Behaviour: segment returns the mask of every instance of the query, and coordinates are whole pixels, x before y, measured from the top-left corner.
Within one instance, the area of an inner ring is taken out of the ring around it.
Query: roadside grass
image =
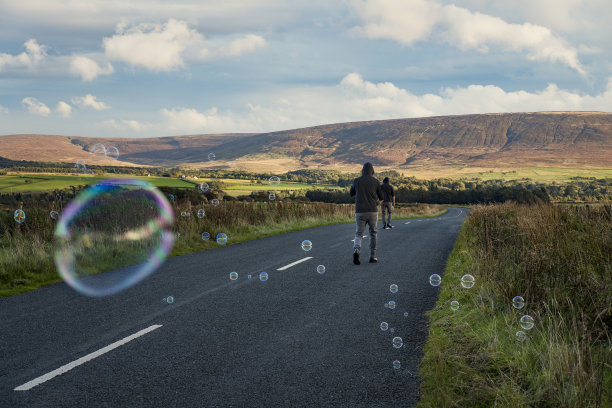
[[[223,202],[216,207],[206,203],[192,203],[187,201],[172,204],[176,218],[174,229],[176,239],[170,257],[219,247],[214,238],[222,232],[228,235],[228,245],[271,235],[319,226],[353,222],[354,218],[354,205],[344,204],[309,203],[295,202]],[[53,235],[56,222],[49,217],[49,208],[40,207],[24,208],[26,215],[26,222],[20,225],[14,221],[12,211],[0,210],[0,297],[8,296],[36,289],[42,286],[60,281],[53,259],[54,249]],[[443,206],[426,204],[407,204],[395,207],[394,219],[413,217],[428,217],[440,215],[447,211]],[[98,270],[109,270],[116,260],[114,254],[117,249],[121,252],[122,248],[96,248],[97,252],[95,261],[92,265]],[[205,209],[206,216],[200,219],[196,214],[199,209]],[[209,232],[211,237],[207,242],[202,239],[202,232]],[[185,217],[181,216],[183,212],[191,214]],[[104,227],[112,229],[112,225]],[[113,218],[120,219],[119,215]]]
[[[604,206],[578,207],[541,205],[523,206],[508,204],[492,206],[475,206],[463,227],[448,262],[436,306],[429,313],[430,325],[429,334],[419,375],[422,380],[420,407],[558,407],[579,408],[612,406],[612,221],[609,213]],[[476,285],[470,289],[461,288],[460,277],[469,273],[475,277]],[[536,319],[532,330],[521,329],[519,318],[526,314]],[[518,295],[525,297],[526,305],[519,311],[512,306],[512,298]],[[452,299],[460,302],[460,309],[453,312],[448,305]],[[527,340],[520,342],[515,334],[519,329],[527,333]]]
[[[524,169],[508,170],[492,170],[473,172],[468,172],[449,175],[453,178],[469,178],[485,180],[515,180],[528,178],[534,181],[545,182],[564,182],[569,181],[575,177],[612,178],[612,169],[600,168],[589,169],[585,168],[541,167],[533,167]]]

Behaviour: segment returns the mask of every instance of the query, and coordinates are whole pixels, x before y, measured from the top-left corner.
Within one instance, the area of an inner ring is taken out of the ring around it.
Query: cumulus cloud
[[[96,110],[103,110],[111,108],[103,102],[97,100],[95,96],[91,94],[88,94],[83,97],[75,97],[71,99],[72,103],[82,107],[90,107]]]
[[[31,113],[40,116],[48,116],[51,112],[50,108],[43,103],[39,101],[33,97],[27,97],[22,100],[22,106],[27,109]]]
[[[2,71],[4,67],[23,67],[31,69],[37,65],[47,56],[46,47],[40,44],[34,39],[29,39],[24,44],[26,51],[16,55],[13,55],[5,53],[0,53],[0,71]]]
[[[55,109],[56,112],[60,115],[65,118],[69,118],[71,116],[72,110],[72,106],[67,103],[63,101],[59,101]]]
[[[0,113],[8,113],[8,109],[4,107],[1,104],[0,106]]]
[[[356,0],[353,4],[356,11],[365,23],[355,29],[359,35],[374,39],[390,39],[405,45],[412,45],[418,42],[433,40],[442,41],[464,50],[473,49],[485,53],[492,47],[497,47],[514,52],[525,52],[530,60],[545,61],[563,64],[584,75],[585,72],[579,59],[577,49],[569,44],[546,27],[530,23],[514,24],[497,17],[477,12],[453,5],[443,5],[434,1],[424,0]]]
[[[140,24],[128,29],[121,25],[117,26],[116,34],[111,37],[102,39],[106,55],[110,59],[122,61],[134,66],[139,66],[154,71],[169,71],[184,66],[184,54],[188,47],[201,47],[204,37],[194,29],[189,28],[187,22],[170,19],[164,24]]]
[[[77,76],[80,76],[83,81],[91,81],[102,75],[110,75],[114,73],[114,67],[107,61],[106,66],[102,67],[95,61],[93,59],[83,56],[73,56],[70,63],[70,73]]]
[[[233,56],[237,56],[246,53],[252,53],[258,49],[266,46],[266,42],[264,38],[258,35],[252,34],[248,34],[243,37],[236,39],[232,41],[225,47],[220,47],[220,52],[222,55]]]

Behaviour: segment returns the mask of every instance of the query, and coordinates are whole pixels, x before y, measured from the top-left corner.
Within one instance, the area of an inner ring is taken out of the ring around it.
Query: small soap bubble
[[[106,149],[104,145],[100,143],[96,143],[90,150],[90,158],[94,161],[99,161],[103,159],[106,155]]]
[[[168,194],[168,198],[172,201],[175,201],[175,196],[172,194]]]
[[[532,329],[534,325],[534,318],[528,315],[523,315],[520,320],[520,324],[523,329],[528,330]]]
[[[211,205],[214,207],[219,206],[220,202],[217,198],[211,200]]]
[[[390,292],[393,293],[397,293],[398,291],[398,285],[394,284],[391,284],[390,287]]]
[[[220,245],[224,245],[227,243],[228,239],[227,235],[224,233],[218,233],[216,237],[216,242]]]
[[[250,279],[252,278],[252,275],[250,274],[248,274],[247,278]]]
[[[51,219],[56,220],[59,216],[59,215],[58,211],[52,210],[50,213],[50,215]]]
[[[199,187],[202,193],[205,193],[209,191],[210,189],[209,185],[206,183],[201,183]]]
[[[454,311],[458,310],[460,307],[460,303],[458,301],[454,300],[450,302],[450,308]]]
[[[212,152],[208,154],[208,160],[210,161],[214,161],[216,160],[216,156],[214,152]]]
[[[114,160],[118,160],[119,156],[119,151],[117,147],[113,146],[108,146],[110,147],[106,148],[106,156]]]
[[[197,217],[201,219],[202,218],[204,218],[206,214],[205,211],[206,210],[200,209],[197,212]]]
[[[320,274],[324,274],[326,271],[326,269],[324,265],[318,265],[317,268],[317,272]]]
[[[229,276],[230,278],[230,280],[237,280],[238,278],[238,273],[236,272],[230,272]]]
[[[17,223],[22,224],[26,219],[26,213],[21,209],[16,209],[14,213],[14,219]]]
[[[87,173],[87,167],[84,160],[77,160],[74,166],[77,172],[82,174]]]
[[[521,296],[515,296],[512,300],[513,307],[517,309],[521,309],[525,306],[525,302],[523,297]]]
[[[396,370],[401,368],[401,364],[399,360],[395,360],[394,362],[393,360],[393,368],[396,369]]]
[[[441,283],[442,278],[437,274],[433,274],[429,277],[429,281],[432,286],[436,287],[440,285]]]
[[[308,240],[303,240],[301,244],[301,248],[305,251],[310,251],[312,248],[312,242]]]
[[[391,309],[395,309],[396,307],[396,302],[393,300],[392,300],[388,302],[388,308]]]
[[[404,317],[408,317],[409,315],[409,313],[408,312],[404,312]]]
[[[168,304],[170,304],[174,303],[174,298],[173,296],[169,296],[165,299]]]
[[[264,282],[268,280],[269,276],[267,272],[261,272],[259,275],[259,277],[260,281]]]
[[[383,331],[387,331],[389,327],[388,323],[386,322],[381,322],[380,325],[380,329]]]
[[[274,186],[279,186],[280,184],[280,178],[277,176],[273,176],[269,178],[269,185]]]
[[[475,282],[475,280],[473,276],[469,274],[468,274],[461,276],[461,283],[462,287],[467,288],[471,288],[474,286]]]
[[[390,328],[390,331],[389,329],[390,333],[394,333],[395,331],[395,329],[394,328]]]
[[[517,340],[522,342],[522,341],[526,340],[527,336],[525,332],[523,331],[517,331],[515,335],[516,335]]]
[[[393,347],[396,348],[401,348],[403,345],[403,341],[401,337],[394,337],[392,340]]]
[[[273,193],[269,193],[269,199],[270,201],[274,201],[276,198],[276,197],[275,193],[271,192]]]
[[[206,232],[203,232],[201,235],[203,240],[208,241],[210,238],[210,233]]]
[[[182,211],[181,214],[182,217],[186,217],[187,216],[187,212],[186,211]]]

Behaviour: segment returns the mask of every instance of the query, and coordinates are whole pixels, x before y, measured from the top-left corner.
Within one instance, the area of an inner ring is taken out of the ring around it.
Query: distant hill
[[[540,166],[589,168],[612,168],[612,113],[586,112],[544,112],[465,115],[343,123],[267,133],[198,135],[152,138],[113,139],[41,135],[12,135],[0,136],[0,155],[9,159],[70,162],[89,158],[88,149],[97,143],[116,146],[121,153],[121,165],[220,167],[236,166],[258,170],[282,166],[287,170],[306,167],[325,168],[357,168],[366,160],[380,167],[411,170],[425,167],[452,166],[475,168],[523,168]],[[209,163],[207,157],[212,151],[218,160]]]

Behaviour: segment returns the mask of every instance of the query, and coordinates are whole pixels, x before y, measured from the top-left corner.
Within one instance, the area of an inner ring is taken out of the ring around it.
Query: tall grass
[[[463,227],[447,266],[439,299],[430,316],[430,333],[420,373],[423,382],[421,407],[612,407],[612,222],[607,207],[558,207],[547,205],[520,206],[513,204],[475,207]],[[515,334],[520,329],[519,319],[524,313],[534,317],[536,324],[524,342],[517,341]],[[461,276],[467,273],[474,275],[477,283],[473,289],[464,289],[458,284]],[[521,310],[513,309],[512,298],[517,295],[524,296],[527,305]],[[453,313],[447,305],[456,298],[462,305],[459,311]]]
[[[284,202],[223,202],[215,207],[207,203],[193,203],[187,199],[172,203],[176,218],[174,229],[176,237],[171,256],[219,247],[214,236],[222,232],[228,235],[228,245],[247,240],[284,232],[324,225],[351,222],[354,218],[354,206],[320,203]],[[45,203],[38,207],[30,205],[23,208],[27,215],[26,222],[20,225],[14,221],[12,211],[0,210],[0,297],[34,289],[60,280],[53,261],[54,247],[53,235],[56,222],[51,219]],[[103,245],[95,245],[91,251],[95,250],[96,255],[88,267],[95,271],[108,270],[132,261],[117,257],[127,258],[126,246],[107,248]],[[432,216],[445,212],[444,207],[437,205],[397,205],[394,217]],[[96,223],[111,231],[118,226],[112,224],[131,224],[140,219],[130,212],[116,210],[112,215],[104,214],[109,220],[108,224]],[[202,219],[197,217],[197,209],[205,209],[206,215]],[[211,238],[208,242],[202,239],[202,232],[210,232]],[[99,216],[93,207],[91,218]],[[56,202],[57,210],[61,210],[60,204]],[[88,217],[84,217],[83,222],[87,222]]]

